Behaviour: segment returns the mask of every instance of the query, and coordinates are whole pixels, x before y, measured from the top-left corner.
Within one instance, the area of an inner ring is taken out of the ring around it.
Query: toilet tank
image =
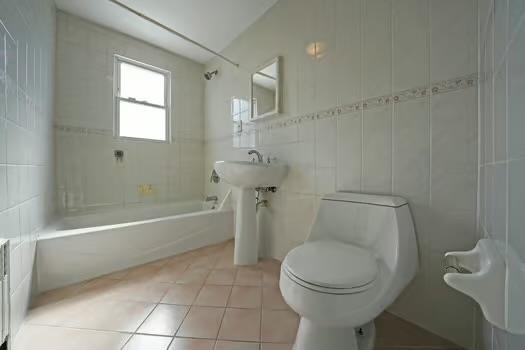
[[[407,201],[401,197],[365,194],[348,192],[338,192],[323,196],[310,236],[307,240],[333,239],[373,250],[378,258],[382,258],[386,264],[395,269],[400,264],[417,265],[417,247],[413,223]],[[399,261],[400,257],[409,261]]]

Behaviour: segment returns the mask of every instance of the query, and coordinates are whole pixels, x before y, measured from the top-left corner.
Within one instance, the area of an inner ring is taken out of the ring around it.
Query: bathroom
[[[525,1],[521,0],[64,0],[0,0],[0,270],[1,302],[0,349],[251,350],[410,350],[525,350],[525,267],[525,140],[525,23]]]

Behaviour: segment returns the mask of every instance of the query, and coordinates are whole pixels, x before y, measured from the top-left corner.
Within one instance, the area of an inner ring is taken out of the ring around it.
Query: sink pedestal
[[[256,205],[255,190],[251,188],[238,188],[238,194],[236,212],[235,239],[234,262],[235,265],[255,265],[258,261],[258,243],[257,236],[256,213]]]
[[[234,261],[235,265],[255,265],[258,261],[258,241],[256,215],[256,206],[255,189],[275,187],[282,183],[287,173],[287,168],[285,164],[243,161],[216,161],[214,168],[222,180],[236,188],[237,197],[237,201],[235,231],[235,244]]]

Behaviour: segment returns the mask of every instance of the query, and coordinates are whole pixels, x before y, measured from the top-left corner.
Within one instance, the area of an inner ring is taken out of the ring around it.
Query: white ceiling
[[[220,52],[279,0],[121,0],[121,2],[168,26],[216,51]],[[206,51],[188,43],[106,0],[55,0],[56,4],[59,9],[121,32],[202,63],[206,62],[213,56]]]

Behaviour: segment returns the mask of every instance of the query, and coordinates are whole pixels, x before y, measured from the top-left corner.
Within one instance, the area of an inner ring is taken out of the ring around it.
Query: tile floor
[[[284,302],[278,288],[279,262],[275,260],[263,260],[255,267],[237,267],[233,265],[233,242],[229,241],[98,278],[90,281],[45,293],[36,298],[25,322],[14,343],[14,350],[52,349],[57,350],[114,350],[291,350],[298,324],[299,318]],[[378,333],[377,350],[410,349],[460,349],[446,341],[392,315],[385,313],[376,322]]]

